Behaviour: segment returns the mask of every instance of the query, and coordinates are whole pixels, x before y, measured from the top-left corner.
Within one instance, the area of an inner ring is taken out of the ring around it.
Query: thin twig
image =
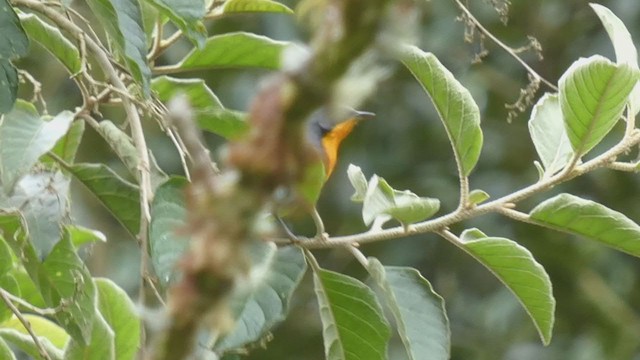
[[[471,20],[476,27],[486,36],[510,55],[524,67],[529,73],[549,87],[555,91],[559,90],[556,86],[541,76],[522,59],[513,48],[509,47],[496,37],[481,24],[465,6],[460,0],[454,0],[455,2],[469,20]]]
[[[16,317],[22,324],[32,338],[37,349],[42,358],[46,360],[51,360],[51,358],[40,341],[39,337],[35,333],[32,328],[30,323],[22,314],[16,307],[7,295],[8,293],[4,289],[0,288],[0,297],[6,305],[12,312]]]

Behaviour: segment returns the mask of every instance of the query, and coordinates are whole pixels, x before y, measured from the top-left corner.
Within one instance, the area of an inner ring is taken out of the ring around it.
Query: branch
[[[306,239],[296,244],[307,249],[322,248],[332,248],[352,244],[361,244],[394,239],[405,237],[410,235],[440,232],[457,223],[489,213],[500,213],[511,217],[522,222],[526,220],[522,215],[508,210],[513,205],[536,194],[546,191],[558,185],[599,168],[609,167],[616,163],[615,159],[640,143],[640,130],[636,129],[629,136],[624,138],[616,145],[604,153],[589,161],[571,168],[566,169],[555,175],[497,199],[469,209],[459,208],[450,213],[434,219],[414,224],[407,231],[401,226],[345,236],[329,237],[324,240]],[[286,244],[291,242],[286,239],[275,239],[275,243]]]
[[[29,334],[33,340],[35,345],[37,348],[39,353],[43,359],[47,360],[51,360],[51,358],[40,341],[38,337],[33,330],[30,323],[27,319],[23,317],[21,313],[12,302],[9,297],[7,292],[4,289],[0,288],[0,297],[5,304],[22,324]]]
[[[464,14],[466,18],[472,22],[480,31],[480,32],[486,36],[510,55],[517,61],[533,76],[555,91],[558,90],[556,86],[544,78],[540,75],[532,68],[517,54],[519,49],[514,49],[508,46],[496,37],[483,26],[464,5],[460,0],[454,0],[455,2]]]

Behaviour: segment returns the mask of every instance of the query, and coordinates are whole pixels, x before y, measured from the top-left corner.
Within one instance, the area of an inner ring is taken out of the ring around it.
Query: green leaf
[[[146,97],[150,95],[149,86],[151,75],[151,71],[146,59],[147,49],[146,35],[143,28],[142,17],[139,1],[135,0],[87,0],[87,3],[91,9],[112,39],[117,49],[124,58],[127,66],[133,77],[141,86]]]
[[[0,24],[2,24],[2,37],[0,37],[0,59],[15,59],[27,55],[29,50],[29,41],[21,25],[18,17],[10,3],[6,0],[0,0]]]
[[[195,117],[197,123],[201,129],[209,131],[231,140],[240,138],[248,132],[249,126],[244,113],[226,109],[212,91],[205,83],[202,79],[182,79],[165,76],[161,76],[152,80],[152,89],[158,94],[158,98],[165,103],[169,101],[178,94],[182,94],[186,95],[193,110]]]
[[[96,313],[95,307],[96,289],[92,278],[88,270],[76,252],[71,242],[69,233],[65,229],[63,238],[56,245],[39,269],[40,289],[44,299],[49,307],[60,307],[60,311],[56,312],[55,317],[60,325],[67,330],[73,339],[81,344],[90,344],[92,340],[92,335]],[[63,301],[68,306],[60,306]]]
[[[367,269],[378,286],[382,288],[384,301],[393,314],[399,334],[407,354],[410,360],[427,360],[450,359],[450,338],[449,321],[446,315],[443,299],[433,289],[431,285],[415,268],[384,266],[375,258],[369,257]]]
[[[23,314],[23,317],[31,324],[31,328],[38,337],[39,341],[52,360],[62,360],[63,356],[63,349],[67,344],[69,337],[63,329],[49,320],[39,316],[28,314]],[[0,337],[13,344],[36,360],[41,358],[37,347],[32,338],[19,320],[15,316],[8,321],[0,324]]]
[[[295,192],[300,195],[303,200],[306,201],[306,205],[315,206],[319,198],[321,191],[326,179],[326,173],[324,165],[322,161],[318,160],[305,165],[302,180],[296,184]]]
[[[17,98],[18,84],[18,73],[16,69],[9,60],[4,59],[0,59],[0,114],[7,113],[12,109]]]
[[[530,214],[532,219],[559,230],[581,235],[632,255],[640,257],[640,226],[623,214],[608,208],[601,204],[580,198],[570,194],[560,194],[543,202],[534,208]]]
[[[24,268],[14,268],[10,274],[16,281],[18,285],[21,298],[31,304],[37,307],[43,308],[47,307],[42,296],[36,286],[34,282]]]
[[[17,297],[21,297],[20,288],[15,278],[12,274],[6,273],[8,274],[0,274],[0,289],[8,292]],[[13,311],[2,301],[0,304],[0,323],[9,320],[13,315]]]
[[[74,161],[84,133],[85,125],[84,121],[80,120],[72,121],[72,124],[65,136],[64,136],[59,140],[51,151],[67,163],[73,163]],[[51,162],[54,160],[48,159],[46,155],[43,160],[46,162]]]
[[[544,176],[550,176],[562,169],[570,160],[573,154],[573,150],[565,129],[560,105],[558,95],[546,93],[537,103],[533,108],[528,125],[530,134],[539,157],[545,169]]]
[[[460,239],[469,239],[465,241],[453,242],[458,247],[472,256],[496,276],[516,297],[531,318],[544,344],[548,345],[551,339],[554,321],[555,301],[552,292],[552,285],[548,275],[540,264],[536,261],[528,250],[510,239],[495,237],[483,237],[481,231],[473,231],[462,235]]]
[[[480,114],[479,109],[468,90],[454,78],[450,71],[445,68],[433,54],[424,52],[415,46],[405,46],[400,56],[400,60],[411,72],[431,98],[442,121],[452,144],[456,161],[464,176],[468,176],[476,165],[482,148],[483,136],[480,126]]]
[[[474,189],[476,190],[472,190],[469,194],[469,203],[475,205],[481,204],[483,202],[489,199],[490,195],[486,192],[482,190],[478,189]]]
[[[65,350],[64,357],[65,360],[104,360],[125,359],[115,357],[114,333],[100,313],[97,313],[93,322],[93,326],[89,342],[85,344],[72,338]]]
[[[265,12],[278,13],[293,14],[293,10],[283,4],[269,0],[228,0],[222,8],[222,13],[227,14],[234,13],[257,12]]]
[[[80,72],[82,66],[80,53],[76,46],[63,35],[58,28],[50,25],[42,20],[37,16],[33,14],[20,13],[19,17],[23,27],[30,39],[35,41],[41,45],[66,67],[71,74],[76,74]],[[83,123],[81,120],[79,123]]]
[[[111,148],[120,159],[132,176],[139,182],[140,175],[139,166],[139,158],[137,150],[134,145],[132,140],[128,135],[112,122],[108,120],[104,120],[99,123],[97,130]],[[151,157],[152,162],[150,170],[151,182],[154,187],[165,181],[167,177],[158,167],[153,158]]]
[[[0,232],[5,240],[12,249],[14,254],[20,254],[18,259],[34,282],[38,282],[39,259],[33,246],[29,240],[29,232],[27,226],[26,221],[20,212],[14,209],[14,212],[0,212]]]
[[[10,248],[0,233],[0,276],[7,274],[14,266],[14,262],[12,253]]]
[[[638,71],[638,54],[630,33],[622,21],[609,9],[599,4],[591,3],[589,4],[600,19],[612,42],[618,64],[627,64]],[[640,85],[636,84],[631,94],[630,100],[631,114],[633,116],[637,115],[640,110]]]
[[[124,290],[120,288],[109,279],[98,278],[94,280],[98,290],[98,308],[109,326],[113,331],[115,335],[114,341],[115,347],[115,359],[122,360],[134,360],[140,344],[140,339],[141,323],[140,318],[134,304]]]
[[[640,72],[625,64],[616,65],[607,59],[596,55],[588,58],[582,58],[573,63],[569,69],[563,74],[559,81],[559,98],[568,136],[575,153],[581,156],[585,154],[595,146],[605,137],[620,118],[628,100],[628,96],[638,80]]]
[[[177,66],[182,71],[206,70],[220,68],[253,67],[271,69],[280,69],[282,64],[282,54],[287,48],[295,45],[287,42],[277,41],[263,36],[242,32],[234,32],[210,37],[206,42],[203,48],[194,50],[187,55]]]
[[[306,262],[300,249],[292,246],[278,249],[273,243],[255,242],[251,249],[252,264],[247,281],[248,286],[242,288],[230,301],[230,305],[236,317],[235,327],[229,334],[218,340],[214,347],[215,352],[223,352],[227,350],[241,347],[249,343],[257,341],[276,325],[285,319],[293,293],[300,282],[306,270]]]
[[[134,237],[139,232],[140,217],[139,194],[138,187],[124,180],[108,167],[102,164],[92,164],[83,163],[72,165],[68,170],[95,196]]]
[[[323,335],[326,360],[354,360],[365,359],[370,360],[387,359],[387,343],[390,337],[390,330],[381,308],[370,288],[361,282],[348,276],[319,268],[314,274],[315,291],[319,303],[321,320],[323,325]]]
[[[10,197],[4,199],[0,198],[0,206],[6,208],[20,209],[26,221],[30,237],[30,241],[34,246],[39,259],[47,256],[55,244],[59,241],[61,233],[60,228],[62,223],[68,216],[68,197],[70,180],[59,172],[42,171],[37,173],[30,174],[23,177],[18,181]]]
[[[348,177],[351,183],[355,190],[355,193],[351,196],[351,200],[355,202],[362,202],[364,201],[367,190],[368,183],[365,176],[362,171],[360,167],[350,164],[347,171]]]
[[[188,237],[179,235],[179,231],[185,224],[186,212],[184,202],[184,188],[188,182],[182,177],[173,177],[159,187],[156,191],[151,207],[151,220],[149,232],[149,249],[152,263],[157,276],[163,286],[166,286],[177,277],[175,266],[177,261],[182,255],[189,245]]]
[[[77,225],[67,225],[66,228],[69,233],[72,243],[74,247],[78,248],[86,244],[94,243],[99,242],[107,242],[106,236],[102,232]]]
[[[11,64],[10,60],[25,56],[28,52],[29,45],[29,41],[12,6],[7,0],[0,0],[0,23],[2,27],[2,36],[0,36],[0,114],[9,112],[13,107],[17,97],[18,83],[18,76],[16,68]]]
[[[29,171],[41,156],[53,148],[59,139],[67,133],[73,119],[73,113],[65,110],[48,122],[39,117],[34,107],[28,103],[19,101],[11,112],[4,115],[3,121],[0,126],[0,170],[3,187],[7,193],[12,189],[17,179]]]
[[[1,359],[10,360],[16,360],[16,359],[13,352],[0,336],[0,357]]]
[[[394,218],[404,224],[411,224],[428,218],[435,214],[439,209],[440,202],[436,199],[419,197],[407,190],[403,191],[399,191],[392,188],[384,179],[374,175],[369,182],[366,194],[364,199],[362,212],[363,220],[366,225],[370,225],[377,219],[381,219],[384,221]]]
[[[200,48],[203,46],[207,32],[202,20],[206,12],[205,1],[201,0],[147,0],[145,1],[158,9],[160,13],[167,17],[195,44]]]

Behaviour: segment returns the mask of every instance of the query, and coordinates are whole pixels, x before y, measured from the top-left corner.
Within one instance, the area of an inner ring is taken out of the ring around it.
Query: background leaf
[[[269,0],[228,0],[222,8],[225,14],[235,13],[256,12],[269,12],[278,13],[293,14],[293,10],[281,3]]]
[[[559,98],[568,137],[575,152],[581,156],[585,154],[601,141],[619,120],[628,101],[628,96],[638,80],[639,72],[626,64],[616,65],[601,56],[596,55],[588,58],[582,58],[573,63],[569,69],[563,74],[559,81]]]
[[[252,245],[251,254],[253,259],[246,288],[241,289],[230,301],[230,305],[236,316],[235,328],[227,335],[220,339],[214,346],[215,352],[223,352],[228,349],[238,348],[247,344],[257,341],[276,325],[285,319],[293,293],[306,271],[306,264],[303,254],[299,248],[291,246],[279,249],[272,243],[257,242]]]
[[[37,16],[33,14],[28,14],[20,13],[19,16],[21,23],[29,38],[37,42],[58,59],[72,75],[80,72],[82,64],[80,54],[76,46],[63,35],[58,28],[52,26],[42,20]]]
[[[360,359],[375,360],[387,358],[387,342],[391,336],[389,326],[383,315],[382,310],[373,293],[366,285],[355,279],[342,274],[322,269],[318,269],[314,274],[315,289],[319,304],[322,323],[325,353],[327,360],[352,360]]]
[[[396,325],[408,357],[412,360],[449,360],[451,343],[449,325],[444,305],[444,301],[433,289],[431,285],[415,268],[384,266],[375,258],[369,257],[367,268],[372,277],[383,290],[383,298],[394,317]]]
[[[0,127],[0,169],[3,188],[8,193],[18,179],[32,168],[40,157],[55,146],[58,140],[66,134],[73,119],[73,114],[69,111],[63,111],[50,121],[45,121],[39,117],[34,107],[30,104],[20,101],[11,112],[5,115]]]
[[[152,89],[158,94],[158,98],[165,103],[171,100],[175,96],[181,93],[186,95],[194,112],[196,122],[201,129],[209,131],[219,135],[227,139],[237,139],[246,134],[249,129],[249,125],[246,119],[246,114],[231,110],[225,109],[217,97],[202,79],[186,79],[174,78],[166,76],[161,76],[156,78],[152,82]]]
[[[147,0],[145,1],[158,9],[160,13],[167,17],[195,44],[199,47],[203,46],[207,31],[202,21],[206,11],[205,6],[205,1],[200,0],[194,1],[186,0]]]
[[[532,210],[530,214],[531,218],[553,228],[563,231],[581,235],[640,258],[640,226],[623,214],[608,208],[604,205],[569,194],[560,194],[541,203]]]
[[[443,122],[450,140],[452,144],[456,160],[462,171],[464,176],[468,176],[477,163],[482,147],[483,137],[480,125],[480,114],[479,109],[468,90],[454,78],[453,74],[443,66],[433,54],[424,52],[415,46],[405,46],[399,58],[411,72],[431,98],[440,117]]]
[[[551,176],[563,168],[570,161],[573,151],[565,129],[560,105],[558,95],[548,93],[542,96],[533,108],[528,125],[530,134],[539,157],[545,169],[544,176]]]
[[[140,220],[139,193],[138,187],[124,180],[109,168],[102,164],[90,164],[82,163],[72,165],[68,170],[104,205],[125,228],[134,236],[138,233]]]
[[[0,336],[0,358],[7,360],[14,360],[16,359],[13,353],[13,352]]]
[[[255,67],[270,69],[280,69],[282,62],[282,53],[288,47],[293,45],[289,43],[271,39],[264,36],[241,32],[234,32],[210,37],[206,42],[202,49],[197,49],[189,53],[178,65],[181,71],[186,71],[222,68]]]
[[[179,177],[173,177],[159,187],[156,192],[151,207],[151,220],[149,234],[149,249],[152,263],[157,276],[163,286],[166,286],[177,277],[175,266],[177,261],[182,255],[189,245],[189,239],[179,235],[180,229],[185,225],[186,211],[184,203],[184,187],[187,183],[186,179]]]
[[[118,50],[125,60],[125,62],[134,79],[141,85],[144,94],[148,97],[150,93],[149,85],[151,76],[151,71],[146,59],[147,49],[146,35],[143,29],[142,15],[139,2],[136,0],[87,0],[87,3],[110,36]]]
[[[70,181],[59,172],[42,171],[37,173],[27,175],[21,178],[16,185],[10,197],[6,198],[0,198],[0,206],[4,208],[20,209],[26,221],[30,237],[30,241],[34,246],[39,259],[47,256],[53,247],[59,240],[61,236],[61,227],[63,220],[68,217],[68,198]]]
[[[10,3],[6,0],[0,0],[0,24],[2,24],[2,35],[0,38],[0,114],[8,112],[13,106],[16,100],[18,85],[18,79],[17,72],[9,60],[18,58],[24,56],[28,53],[29,41],[21,26],[20,22]]]
[[[123,360],[131,360],[135,359],[140,343],[141,320],[133,302],[132,302],[127,293],[110,280],[103,278],[96,278],[95,282],[98,292],[98,309],[114,334],[114,359]]]
[[[72,338],[65,349],[64,360],[107,360],[122,359],[115,357],[114,335],[113,331],[100,313],[97,313],[94,320],[90,338],[88,343],[84,344],[76,339]],[[140,337],[137,333],[135,337]]]
[[[67,344],[69,337],[65,331],[56,324],[45,318],[39,316],[28,314],[23,314],[24,318],[30,323],[33,331],[38,337],[40,342],[52,359],[63,359],[63,349]],[[0,325],[0,337],[11,343],[35,359],[40,358],[38,350],[33,340],[22,324],[17,318],[14,317]]]

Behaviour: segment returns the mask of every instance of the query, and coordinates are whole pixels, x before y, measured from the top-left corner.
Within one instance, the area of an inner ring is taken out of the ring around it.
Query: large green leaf
[[[620,118],[627,102],[630,93],[637,82],[640,72],[626,64],[617,65],[605,58],[596,55],[588,58],[582,58],[573,63],[569,69],[563,74],[559,81],[559,98],[568,136],[574,151],[581,156],[585,154],[595,146],[605,137]]]
[[[390,329],[379,304],[370,288],[358,280],[342,274],[322,269],[318,269],[314,274],[315,291],[319,303],[321,320],[323,325],[323,335],[326,360],[377,360],[387,359],[387,343],[390,337]]]
[[[200,48],[204,43],[207,32],[202,20],[206,13],[205,0],[147,0],[145,1],[158,9],[160,13],[167,17],[195,44]]]
[[[185,226],[186,212],[184,202],[184,188],[187,183],[186,179],[182,178],[174,177],[158,187],[151,205],[151,220],[149,234],[149,250],[153,266],[157,276],[161,283],[165,286],[177,277],[175,268],[177,261],[182,255],[189,245],[188,238],[179,234],[180,229]]]
[[[455,245],[472,256],[494,274],[517,298],[531,318],[544,344],[549,344],[551,340],[554,321],[555,301],[552,292],[552,285],[548,275],[542,266],[536,261],[528,250],[512,240],[496,237],[488,237],[476,229],[464,231],[461,237],[461,241],[453,241]]]
[[[189,53],[177,66],[181,71],[204,70],[220,68],[254,67],[270,69],[280,69],[282,62],[282,55],[284,50],[293,45],[287,42],[277,41],[263,36],[242,32],[236,32],[221,35],[213,36],[208,39],[202,49],[197,49]]]
[[[230,305],[236,315],[236,324],[231,333],[218,340],[214,347],[215,352],[223,352],[229,349],[234,349],[259,340],[274,326],[285,319],[293,292],[297,287],[306,270],[306,262],[300,249],[292,246],[279,249],[272,243],[259,242],[252,245],[252,265],[247,282],[248,286],[244,287],[231,298]]]
[[[140,216],[139,193],[138,187],[124,180],[108,167],[102,164],[92,164],[83,163],[70,166],[68,170],[95,196],[134,237],[139,232]]]
[[[551,176],[563,168],[570,161],[573,151],[565,130],[562,113],[557,95],[546,93],[538,102],[534,107],[532,111],[528,126],[530,134],[539,157],[545,169],[545,176]]]
[[[433,289],[430,283],[415,269],[406,267],[384,266],[375,258],[369,257],[367,269],[373,278],[383,291],[383,299],[393,315],[401,339],[404,345],[408,357],[412,360],[429,360],[450,359],[450,338],[449,321],[446,315],[443,299]]]
[[[464,176],[468,176],[475,166],[480,155],[483,141],[483,136],[480,126],[480,114],[479,109],[468,90],[454,78],[451,72],[442,65],[435,55],[424,52],[415,46],[405,46],[400,56],[401,61],[409,69],[431,98],[440,117],[443,122],[450,140],[452,144],[456,160]]]
[[[98,292],[98,308],[109,326],[113,331],[115,335],[114,341],[115,349],[115,359],[122,360],[133,360],[138,350],[140,343],[140,337],[141,323],[140,318],[134,304],[124,290],[123,290],[110,280],[103,278],[97,278],[95,282]]]
[[[114,332],[101,314],[97,313],[93,322],[93,326],[89,342],[85,344],[72,338],[65,350],[64,357],[65,360],[124,360],[128,358],[115,357],[115,337]],[[139,338],[139,335],[134,336]]]
[[[48,51],[66,67],[71,74],[75,74],[80,72],[82,66],[80,53],[76,46],[63,35],[58,28],[50,25],[42,20],[37,16],[33,14],[28,14],[20,13],[19,16],[23,27],[30,39],[34,40],[42,46]]]
[[[610,38],[614,48],[616,59],[618,64],[626,64],[637,70],[638,68],[638,54],[630,33],[621,20],[609,9],[599,4],[591,3],[590,5],[601,21]],[[631,94],[629,104],[631,108],[631,115],[634,116],[640,112],[640,84],[636,84]]]
[[[224,107],[217,97],[202,79],[184,79],[163,76],[155,78],[152,82],[152,89],[158,94],[158,98],[163,102],[167,102],[180,93],[186,95],[195,115],[195,119],[200,128],[217,134],[227,139],[237,139],[246,134],[249,128],[249,124],[246,120],[246,114],[224,108]]]
[[[63,349],[67,344],[69,337],[65,331],[56,324],[45,318],[36,315],[26,314],[22,315],[30,324],[33,331],[38,337],[39,341],[52,360],[62,360],[63,356]],[[41,357],[34,341],[22,324],[16,317],[14,317],[0,325],[0,337],[11,343],[35,359],[40,359]]]
[[[640,256],[640,226],[623,214],[608,208],[604,205],[569,194],[560,194],[541,203],[532,210],[530,214],[532,219],[559,230],[581,235],[635,256]]]
[[[89,344],[92,340],[92,335],[96,313],[95,305],[96,299],[96,288],[89,272],[72,245],[69,233],[65,230],[62,238],[39,268],[40,290],[47,305],[52,308],[60,307],[59,311],[54,315],[58,322],[71,336],[75,341],[81,344]],[[68,305],[61,307],[61,302]]]
[[[68,217],[68,207],[69,179],[59,172],[43,171],[26,175],[17,182],[10,197],[0,199],[0,206],[4,208],[20,209],[26,221],[31,243],[35,248],[39,258],[45,258],[60,238],[60,230],[62,222]]]
[[[86,244],[98,242],[106,242],[106,236],[102,232],[84,227],[77,225],[66,225],[65,228],[69,233],[71,240],[72,244],[77,248]]]
[[[141,85],[145,95],[149,96],[149,86],[151,75],[151,71],[147,62],[146,55],[147,46],[146,35],[143,29],[142,16],[139,2],[136,0],[87,0],[88,5],[109,34],[115,45],[124,58],[127,66],[133,77]]]
[[[39,259],[33,246],[29,240],[29,233],[26,221],[21,213],[16,210],[12,212],[0,212],[0,232],[5,240],[12,249],[14,254],[20,254],[18,259],[35,283],[39,283],[39,278],[38,274],[39,268]]]
[[[3,187],[5,192],[9,192],[19,177],[23,175],[33,167],[40,157],[55,146],[58,140],[66,134],[73,119],[73,113],[65,110],[49,121],[40,118],[35,109],[31,104],[19,100],[11,112],[5,115],[0,127],[0,173]]]

